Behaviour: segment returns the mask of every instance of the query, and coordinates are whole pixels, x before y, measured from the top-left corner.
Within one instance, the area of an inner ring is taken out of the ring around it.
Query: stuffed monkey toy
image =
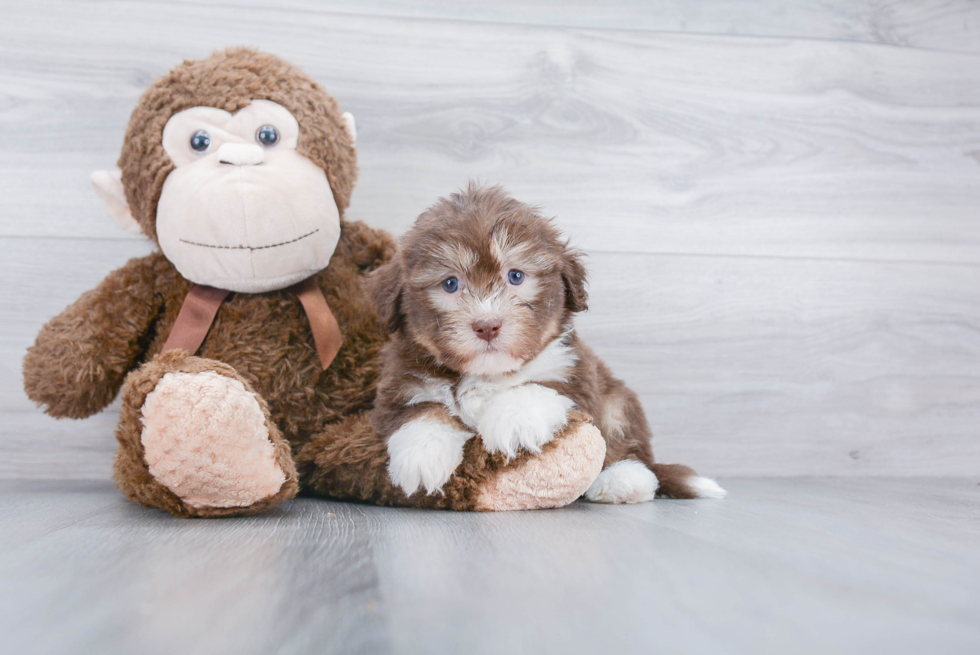
[[[151,85],[131,115],[116,173],[96,172],[92,180],[113,217],[129,230],[147,235],[160,249],[118,269],[44,326],[23,362],[26,394],[54,417],[84,418],[105,408],[123,389],[113,478],[131,500],[187,518],[252,514],[275,506],[299,492],[381,504],[468,510],[525,509],[563,506],[579,497],[599,474],[605,443],[586,415],[575,414],[561,434],[538,455],[522,454],[511,460],[485,452],[478,437],[467,443],[464,460],[439,494],[406,496],[388,480],[386,443],[371,427],[370,416],[379,370],[379,353],[388,335],[364,289],[366,276],[393,256],[394,242],[389,234],[343,218],[357,178],[354,121],[318,83],[277,57],[247,49],[230,49],[203,60],[185,62]]]

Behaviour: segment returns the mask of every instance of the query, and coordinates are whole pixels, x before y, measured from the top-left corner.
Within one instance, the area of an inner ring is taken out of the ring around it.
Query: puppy
[[[402,237],[397,255],[373,274],[372,289],[381,316],[393,334],[381,357],[383,362],[372,421],[379,433],[387,438],[390,478],[409,495],[423,487],[428,494],[438,493],[462,460],[464,442],[479,433],[487,450],[513,457],[521,448],[536,454],[565,425],[567,414],[574,407],[592,415],[607,444],[604,469],[585,495],[592,502],[633,503],[651,500],[655,495],[678,498],[723,497],[726,492],[711,479],[700,477],[687,467],[654,463],[650,430],[638,398],[573,332],[573,315],[587,309],[586,274],[580,251],[569,248],[555,227],[534,209],[508,196],[500,187],[480,188],[471,183],[467,190],[439,200],[419,217],[413,227]]]

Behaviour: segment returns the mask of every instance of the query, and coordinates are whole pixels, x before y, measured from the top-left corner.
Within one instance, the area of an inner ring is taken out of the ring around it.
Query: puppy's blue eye
[[[209,134],[203,130],[199,130],[193,134],[190,140],[190,145],[193,150],[198,153],[206,152],[210,148],[211,140]]]
[[[455,277],[450,277],[442,282],[442,287],[446,292],[451,294],[456,292],[459,288],[459,280]]]
[[[277,144],[279,140],[279,135],[275,127],[271,125],[264,125],[259,128],[256,133],[256,139],[262,146],[271,147]]]
[[[508,272],[508,279],[509,283],[516,286],[521,284],[524,281],[525,275],[522,271],[513,269]]]

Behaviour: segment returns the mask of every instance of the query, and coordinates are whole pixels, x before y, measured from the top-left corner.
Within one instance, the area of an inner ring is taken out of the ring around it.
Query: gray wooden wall
[[[472,179],[505,184],[517,197],[542,206],[590,256],[592,310],[579,321],[582,334],[641,395],[654,427],[658,456],[718,475],[976,475],[980,469],[980,5],[968,0],[603,1],[487,0],[443,6],[430,1],[141,2],[5,1],[0,6],[0,375],[0,476],[108,477],[115,409],[83,422],[55,421],[36,411],[21,389],[20,360],[41,325],[128,258],[148,252],[147,242],[124,233],[104,214],[87,180],[90,170],[114,166],[129,113],[145,85],[179,61],[230,45],[255,45],[295,62],[324,84],[357,119],[362,173],[348,217],[400,233],[428,203]]]

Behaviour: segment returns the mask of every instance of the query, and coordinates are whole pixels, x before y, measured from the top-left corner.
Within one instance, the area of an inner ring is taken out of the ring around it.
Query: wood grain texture
[[[980,5],[970,0],[782,0],[778,3],[755,0],[715,0],[692,2],[685,0],[608,0],[600,3],[593,0],[457,0],[449,3],[436,0],[350,0],[325,3],[318,0],[278,0],[275,4],[279,10],[313,13],[349,14],[472,22],[513,23],[528,25],[739,36],[764,36],[863,42],[980,54],[980,41],[975,37],[980,25]],[[214,0],[208,5],[251,10],[270,6],[266,0]]]
[[[563,655],[610,652],[709,653],[975,653],[980,647],[980,557],[980,490],[972,480],[731,480],[722,480],[732,493],[724,501],[665,501],[615,507],[578,503],[558,511],[480,515],[382,508],[308,499],[294,500],[266,516],[223,520],[181,520],[131,504],[105,483],[0,482],[0,651],[41,653],[553,653]]]
[[[360,16],[256,7],[246,12],[194,4],[122,4],[113,13],[82,1],[62,5],[45,38],[59,48],[37,48],[37,33],[21,28],[45,12],[44,5],[16,5],[1,28],[0,79],[8,95],[0,117],[9,126],[0,159],[3,180],[0,235],[125,237],[103,216],[88,185],[88,171],[114,163],[129,110],[147,83],[177,62],[228,44],[253,43],[292,59],[324,83],[358,119],[362,176],[349,214],[399,233],[434,199],[476,178],[505,184],[521,197],[540,204],[595,250],[980,262],[980,233],[973,220],[980,197],[980,59],[974,56],[854,43],[562,29],[502,24]]]
[[[591,257],[593,310],[579,322],[584,336],[640,394],[651,418],[658,456],[719,474],[968,475],[980,470],[980,284],[980,65],[976,2],[869,2],[709,3],[572,2],[558,10],[550,2],[513,3],[289,2],[68,2],[7,3],[0,27],[0,271],[0,418],[0,476],[106,478],[113,448],[111,412],[87,422],[54,422],[34,409],[21,390],[20,361],[41,325],[128,258],[148,252],[148,243],[124,234],[102,211],[87,179],[91,170],[113,166],[131,108],[146,85],[177,62],[230,44],[253,43],[303,66],[357,116],[362,175],[348,216],[399,233],[433,200],[475,178],[505,185],[518,197],[540,205]]]

